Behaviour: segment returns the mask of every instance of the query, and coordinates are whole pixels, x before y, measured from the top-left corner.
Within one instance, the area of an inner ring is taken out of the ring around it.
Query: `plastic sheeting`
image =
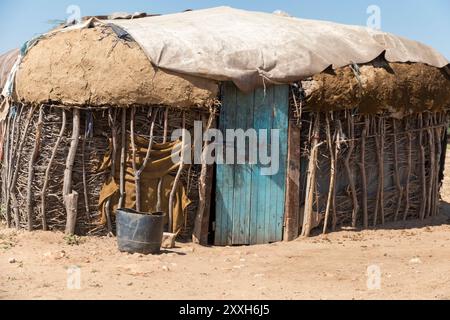
[[[227,7],[216,8],[131,20],[118,20],[108,21],[125,29],[142,47],[155,66],[176,72],[200,76],[222,81],[231,80],[241,89],[247,91],[264,84],[262,78],[268,82],[287,83],[300,80],[321,72],[331,66],[336,68],[355,63],[368,63],[385,52],[385,58],[390,62],[418,62],[441,68],[449,64],[446,58],[428,46],[390,34],[362,27],[343,25],[330,22],[307,20],[265,13],[240,10]]]
[[[161,192],[161,208],[163,212],[169,212],[169,199],[175,178],[175,174],[180,164],[174,164],[172,158],[172,154],[180,152],[181,142],[177,141],[161,144],[154,143],[150,155],[150,160],[144,169],[140,178],[141,208],[141,212],[158,212],[156,207],[158,196],[158,188],[159,180],[162,179]],[[115,213],[119,200],[120,162],[120,152],[118,152],[115,159],[116,169],[113,178],[106,181],[100,192],[99,203],[99,209],[102,213],[102,224],[106,223],[106,202],[111,197],[113,205],[110,212]],[[126,208],[134,208],[136,204],[136,196],[135,179],[133,167],[133,156],[130,138],[128,138],[127,145],[125,169],[125,197],[124,199]],[[184,186],[180,183],[175,193],[172,230],[176,233],[180,232],[184,223],[184,216],[185,210],[191,202],[188,197]],[[149,140],[140,136],[135,136],[137,153],[136,160],[137,169],[142,166],[147,151]],[[110,170],[111,164],[111,153],[106,154],[102,165],[99,171]],[[167,214],[165,218],[165,224],[168,220]]]
[[[8,79],[10,72],[18,58],[19,54],[19,50],[15,49],[8,52],[3,55],[0,56],[0,94]]]

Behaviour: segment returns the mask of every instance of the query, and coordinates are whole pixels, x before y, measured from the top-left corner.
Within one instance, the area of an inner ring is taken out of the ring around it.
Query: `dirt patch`
[[[441,216],[422,222],[412,221],[389,224],[383,229],[358,232],[344,231],[288,243],[278,243],[246,247],[203,247],[190,244],[178,244],[177,248],[165,251],[158,255],[143,256],[117,252],[116,239],[104,237],[83,237],[73,240],[58,232],[30,232],[0,228],[0,299],[389,299],[450,299],[450,209],[450,180],[449,176],[450,162],[448,162],[442,193]],[[80,268],[80,289],[69,289],[67,285],[68,270],[75,266]],[[368,286],[368,267],[378,270],[381,276],[380,288]]]
[[[411,64],[407,63],[389,63],[380,59],[373,62],[359,67],[359,73],[349,66],[326,72],[313,76],[312,80],[302,82],[306,92],[308,107],[314,110],[323,111],[358,107],[362,113],[375,113],[382,110],[409,112],[421,112],[427,110],[437,111],[450,105],[450,78],[445,70],[418,63]]]
[[[109,27],[96,27],[92,28],[57,33],[39,41],[26,55],[18,71],[16,78],[16,98],[22,102],[39,104],[46,103],[52,103],[68,105],[90,105],[94,106],[113,105],[165,105],[183,107],[208,104],[211,100],[216,98],[218,93],[218,84],[213,81],[196,77],[186,76],[155,69],[137,43],[133,41],[119,39],[117,35]]]
[[[154,256],[131,255],[118,252],[114,238],[83,238],[79,245],[69,245],[61,233],[36,232],[32,233],[15,232],[6,240],[15,243],[12,247],[0,250],[0,299],[211,299],[450,299],[450,226],[440,223],[430,227],[420,224],[409,225],[408,229],[376,230],[360,232],[345,231],[295,242],[247,247],[202,247],[189,244],[181,244],[176,248]],[[367,286],[367,270],[369,266],[379,268],[381,275],[381,289],[370,290]],[[68,269],[74,266],[80,267],[81,281],[79,289],[68,289],[67,284]]]

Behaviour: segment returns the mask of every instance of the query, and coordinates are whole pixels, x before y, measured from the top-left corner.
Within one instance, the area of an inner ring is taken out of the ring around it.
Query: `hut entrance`
[[[282,240],[285,199],[285,191],[287,156],[287,144],[289,97],[289,87],[284,85],[276,86],[247,93],[240,92],[233,84],[228,83],[223,86],[222,106],[219,121],[219,127],[224,136],[225,142],[225,164],[217,164],[216,173],[216,208],[215,245],[246,245],[268,243]],[[227,137],[230,131],[236,133],[241,128],[245,133],[245,147],[239,147],[237,138],[230,141]],[[257,134],[257,148],[252,148],[251,139]],[[267,155],[271,159],[269,164],[261,158],[261,152]],[[230,164],[228,160],[232,158],[227,154],[232,146],[234,161]],[[243,164],[237,158],[245,153],[245,160]],[[277,152],[273,152],[275,138],[278,142]],[[255,161],[255,152],[259,153]],[[271,173],[269,168],[273,169]]]

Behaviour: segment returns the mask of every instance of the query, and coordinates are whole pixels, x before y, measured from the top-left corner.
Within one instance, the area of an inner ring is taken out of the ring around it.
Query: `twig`
[[[56,142],[51,155],[48,165],[46,169],[44,179],[44,183],[41,192],[41,204],[42,226],[44,231],[48,230],[46,215],[46,196],[49,179],[50,172],[52,168],[55,158],[56,154],[58,150],[64,134],[66,126],[66,111],[62,108],[62,122],[60,131]]]

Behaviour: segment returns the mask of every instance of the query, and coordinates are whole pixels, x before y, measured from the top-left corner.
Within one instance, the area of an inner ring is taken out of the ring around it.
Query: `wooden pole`
[[[126,159],[126,127],[127,109],[123,107],[122,111],[121,128],[121,147],[120,170],[120,182],[119,189],[120,195],[119,199],[118,208],[123,208],[125,200],[125,181]]]
[[[135,179],[136,178],[137,172],[137,166],[136,151],[135,136],[135,121],[136,107],[131,108],[130,129],[130,138],[132,150],[132,166]],[[138,190],[136,190],[136,200],[135,209],[139,212],[138,207],[140,203],[140,194],[138,194]]]
[[[384,190],[384,157],[385,135],[385,122],[383,117],[379,118],[380,123],[379,127],[381,136],[380,139],[380,175],[380,202],[381,222],[383,226],[385,223]]]
[[[153,146],[154,138],[154,132],[155,122],[157,114],[157,110],[153,108],[152,112],[151,123],[150,127],[149,140],[147,151],[145,157],[141,166],[136,172],[135,170],[135,178],[136,200],[136,209],[139,213],[141,210],[141,202],[140,181],[140,177],[142,173],[147,165],[150,158],[150,154]],[[134,137],[133,139],[133,150],[135,150]],[[133,117],[133,122],[134,120],[134,115]],[[135,159],[135,154],[134,157]]]
[[[393,127],[393,131],[394,137],[393,135],[394,142],[393,140],[394,158],[394,178],[398,194],[397,204],[394,216],[394,221],[397,221],[399,212],[401,207],[403,193],[403,189],[401,185],[401,183],[399,171],[399,167],[398,163],[399,163],[398,151],[397,138],[398,140],[397,129],[396,120],[394,117],[392,120]]]
[[[433,124],[431,115],[427,113],[427,123],[428,127],[427,131],[428,135],[429,153],[430,165],[429,181],[428,190],[427,209],[426,216],[429,217],[433,214],[435,202],[434,201],[434,192],[435,182],[434,184],[435,176],[435,159],[436,153],[435,155],[434,131],[431,127]]]
[[[157,195],[157,200],[156,211],[161,212],[162,210],[162,204],[161,206],[162,200],[162,182],[163,178],[160,178],[158,182]],[[164,144],[167,142],[168,128],[168,114],[169,110],[166,106],[166,108],[164,112],[164,124],[163,139],[162,143]]]
[[[420,171],[421,180],[422,202],[421,200],[420,207],[419,216],[421,220],[424,220],[425,216],[426,200],[426,191],[427,193],[426,186],[426,182],[425,159],[425,152],[423,142],[423,123],[422,114],[418,114],[419,129],[420,127],[419,136],[419,141],[420,159],[420,163],[421,173]]]
[[[435,178],[435,191],[433,197],[434,195],[434,209],[433,216],[437,216],[437,215],[439,211],[439,175],[440,161],[442,153],[442,127],[438,127],[434,130],[435,136],[436,134],[435,139],[437,148],[437,152],[436,159],[437,159],[435,173],[436,171]],[[439,124],[441,124],[441,121],[439,121]]]
[[[9,153],[8,156],[8,165],[6,169],[6,181],[5,185],[6,191],[5,190],[6,196],[6,206],[5,210],[9,216],[12,199],[10,189],[11,186],[14,166],[13,162],[15,162],[15,156],[17,149],[15,146],[15,135],[16,127],[20,121],[23,110],[23,106],[18,106],[13,115],[11,134],[10,139],[9,137],[10,142],[8,148]],[[11,221],[8,222],[8,227],[11,227]],[[8,218],[11,219],[11,217]]]
[[[28,136],[28,131],[29,127],[33,114],[35,110],[34,106],[29,109],[29,112],[25,123],[25,127],[18,146],[16,154],[17,154],[17,158],[15,162],[14,170],[9,190],[13,206],[13,210],[15,219],[15,226],[18,230],[20,227],[20,218],[18,204],[17,199],[15,194],[16,190],[16,185],[18,177],[20,163],[21,155],[25,140]]]
[[[114,113],[114,117],[112,114],[112,110],[113,109],[109,108],[108,113],[109,124],[111,128],[111,161],[110,176],[112,180],[115,174],[116,168],[117,143],[117,132],[116,123],[117,109]],[[105,204],[105,210],[107,226],[108,233],[112,233],[111,206],[111,196]]]
[[[316,177],[316,164],[317,160],[320,135],[320,113],[315,113],[314,125],[312,135],[311,146],[311,150],[307,173],[306,188],[304,211],[303,224],[302,231],[301,235],[305,237],[309,237],[311,232],[313,216],[313,210],[314,196]]]
[[[192,236],[193,243],[198,243],[205,246],[208,242],[208,234],[210,213],[211,197],[211,193],[213,181],[213,174],[214,166],[206,163],[206,156],[208,143],[204,142],[203,151],[201,157],[201,170],[198,187],[199,189],[199,203],[194,224],[194,230]],[[211,128],[216,126],[216,117],[213,111],[211,112],[207,121],[205,131],[207,131]]]
[[[349,148],[344,162],[347,174],[349,181],[351,192],[353,206],[352,215],[352,227],[355,228],[357,223],[357,216],[359,209],[356,190],[355,185],[353,172],[350,167],[350,160],[355,146],[354,139],[354,119],[352,115],[349,115],[348,120],[349,145]]]
[[[43,230],[46,231],[48,230],[47,224],[46,213],[46,196],[49,179],[50,174],[56,154],[59,148],[61,142],[63,138],[66,126],[66,111],[62,108],[62,122],[60,131],[56,142],[54,147],[52,151],[51,157],[47,166],[44,177],[44,181],[43,186],[41,192],[41,204],[42,226]]]
[[[41,140],[43,124],[43,119],[44,107],[41,105],[39,112],[38,123],[37,121],[36,130],[34,144],[29,162],[28,170],[27,189],[27,198],[26,196],[27,209],[28,231],[32,231],[34,223],[34,216],[33,193],[33,187],[32,185],[34,180],[35,172],[35,162],[38,156]]]
[[[333,197],[335,186],[336,173],[335,160],[335,152],[333,149],[333,144],[336,149],[336,145],[334,141],[332,141],[330,121],[330,116],[327,112],[326,117],[326,130],[328,146],[330,157],[330,177],[328,197],[327,202],[324,221],[323,231],[324,235],[327,231],[330,211],[331,206],[334,206],[333,201]],[[300,154],[298,158],[300,159]]]
[[[5,213],[5,217],[7,226],[7,228],[11,228],[11,219],[9,209],[7,204],[8,202],[8,176],[10,164],[9,153],[10,155],[10,143],[11,119],[11,115],[9,112],[6,124],[5,144],[5,148],[3,153],[3,157],[4,161],[2,169],[2,189],[3,187],[2,195],[2,199],[6,205]],[[13,121],[13,127],[14,125],[14,119]]]
[[[362,190],[363,220],[363,224],[365,229],[369,228],[368,227],[368,206],[367,183],[367,178],[365,166],[366,143],[366,139],[368,123],[369,122],[365,121],[365,125],[363,129],[362,128],[361,139],[361,159],[359,165],[360,165],[362,184]]]
[[[67,156],[65,169],[64,173],[63,190],[63,196],[64,202],[66,209],[67,217],[65,233],[68,234],[74,234],[76,225],[77,213],[77,205],[78,193],[72,189],[72,182],[73,168],[74,164],[79,141],[80,131],[80,113],[79,109],[75,108],[73,110],[73,124],[71,140],[69,151]]]
[[[410,131],[409,130],[409,120],[407,123],[407,132],[408,130],[407,137],[408,137],[407,152],[408,156],[407,157],[407,173],[405,191],[405,200],[406,198],[405,210],[403,216],[403,220],[406,221],[409,212],[410,206],[410,184],[412,165],[412,135]]]
[[[375,206],[374,217],[373,226],[376,227],[378,218],[378,214],[380,203],[380,198],[382,174],[383,174],[381,162],[380,149],[380,140],[379,131],[377,123],[375,116],[372,116],[372,122],[375,134],[376,153],[377,155],[378,173],[378,177],[377,192]]]
[[[335,135],[334,133],[335,148],[334,163],[335,171],[337,174],[337,165],[339,157],[340,145],[341,142],[342,126],[341,122],[338,118],[336,121]],[[336,187],[333,188],[332,201],[332,231],[336,231],[337,219],[337,213],[336,192]]]
[[[89,202],[86,177],[86,167],[85,154],[87,135],[88,122],[88,118],[86,116],[85,123],[85,131],[83,135],[82,142],[81,150],[82,166],[82,173],[83,191],[84,201],[85,211],[88,221],[90,220],[90,215]]]
[[[180,162],[179,166],[178,171],[174,180],[172,189],[170,193],[169,200],[169,232],[173,232],[173,218],[174,202],[175,196],[181,176],[182,172],[184,168],[185,151],[186,145],[185,147],[186,139],[185,114],[183,110],[182,119],[182,130],[183,128],[182,138],[181,153]]]

